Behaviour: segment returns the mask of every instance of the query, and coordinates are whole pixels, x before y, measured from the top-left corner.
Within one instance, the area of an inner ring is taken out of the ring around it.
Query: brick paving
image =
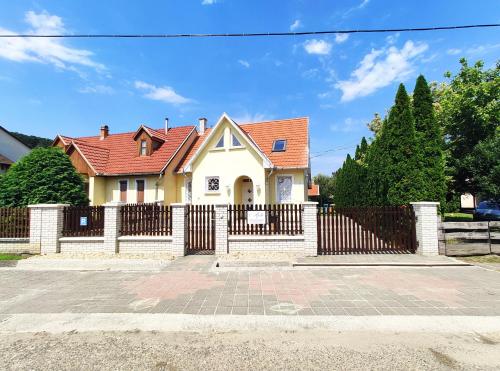
[[[324,268],[259,267],[251,271],[238,268],[218,271],[214,266],[215,256],[189,256],[176,260],[159,273],[135,272],[28,271],[12,270],[0,270],[0,315],[19,313],[177,313],[211,315],[225,314],[244,315],[250,314],[265,315],[485,315],[491,316],[500,315],[500,273],[476,267],[435,267],[413,268],[406,267]]]

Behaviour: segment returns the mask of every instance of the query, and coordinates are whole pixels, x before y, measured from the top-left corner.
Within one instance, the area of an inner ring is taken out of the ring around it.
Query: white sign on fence
[[[247,211],[247,224],[266,224],[266,211],[260,210],[251,210]]]

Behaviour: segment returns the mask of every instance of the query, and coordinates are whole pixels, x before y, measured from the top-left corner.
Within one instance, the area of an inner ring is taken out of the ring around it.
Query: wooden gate
[[[188,205],[186,212],[187,238],[186,240],[187,250],[187,254],[214,254],[215,250],[215,210],[213,205]]]
[[[326,208],[318,208],[317,218],[318,240],[318,255],[350,254],[362,254],[415,253],[417,247],[414,211],[410,207],[402,206],[400,207],[379,207],[345,208],[330,207]]]

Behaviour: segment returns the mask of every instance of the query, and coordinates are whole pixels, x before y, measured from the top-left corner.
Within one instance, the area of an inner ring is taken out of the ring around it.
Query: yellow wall
[[[120,201],[119,180],[128,180],[127,203],[136,203],[137,199],[136,180],[142,179],[145,180],[144,202],[149,203],[164,199],[162,183],[160,183],[157,191],[155,186],[159,176],[145,176],[123,177],[98,177],[90,177],[89,182],[89,190],[91,202],[91,205],[101,205],[107,202]]]
[[[241,137],[227,122],[224,122],[217,127],[210,141],[203,151],[192,164],[192,203],[197,204],[234,203],[234,186],[237,179],[243,175],[252,179],[254,186],[254,203],[265,203],[265,171],[263,167],[263,160],[250,146],[245,138]],[[206,177],[211,176],[219,176],[220,188],[218,193],[208,193],[205,189]],[[239,148],[232,147],[232,140],[231,133],[235,134],[243,147]],[[221,149],[214,147],[219,140],[223,133],[225,137],[225,147]],[[260,187],[260,192],[256,191]]]
[[[103,205],[106,201],[106,183],[105,178],[101,177],[89,177],[89,191],[90,205]]]

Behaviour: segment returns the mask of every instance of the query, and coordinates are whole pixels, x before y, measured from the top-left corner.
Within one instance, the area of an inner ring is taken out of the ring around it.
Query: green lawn
[[[24,258],[24,257],[20,255],[10,254],[1,254],[0,252],[0,261],[5,260],[20,260]]]
[[[449,222],[456,221],[454,222],[465,221],[471,221],[473,220],[473,216],[472,214],[460,213],[445,213],[444,216],[444,221]]]

